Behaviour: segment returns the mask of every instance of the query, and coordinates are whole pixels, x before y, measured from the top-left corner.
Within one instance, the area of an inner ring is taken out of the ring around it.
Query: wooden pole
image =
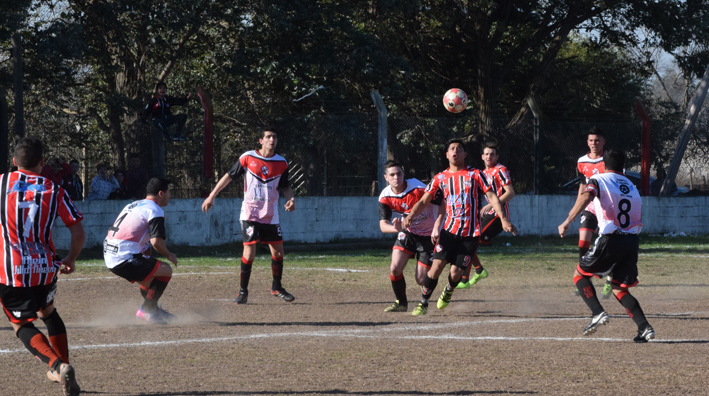
[[[15,107],[15,132],[19,137],[23,137],[25,132],[24,114],[23,111],[24,107],[23,94],[23,81],[22,58],[22,42],[20,34],[15,34],[12,36],[13,50],[14,87]]]
[[[650,148],[651,150],[650,141],[651,134],[650,125],[650,120],[640,99],[639,98],[635,100],[636,110],[641,119],[643,124],[642,139],[641,168],[641,196],[648,196],[650,189]]]
[[[377,168],[378,178],[377,177],[378,187],[377,191],[379,192],[386,187],[386,183],[384,176],[385,171],[384,166],[387,160],[387,117],[388,113],[383,101],[378,91],[379,90],[372,90],[371,95],[375,105],[378,115],[378,164]]]
[[[659,195],[663,197],[669,196],[671,191],[671,187],[674,182],[691,134],[702,106],[706,97],[707,91],[709,87],[709,64],[706,69],[703,77],[697,89],[696,94],[690,107],[685,121],[683,129],[679,138],[678,144],[665,180],[664,181]]]

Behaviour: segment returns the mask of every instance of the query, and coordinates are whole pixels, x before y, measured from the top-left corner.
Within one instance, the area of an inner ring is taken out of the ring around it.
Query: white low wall
[[[314,243],[358,239],[379,239],[384,237],[379,228],[377,197],[297,197],[295,212],[283,211],[284,199],[279,203],[281,224],[284,240],[288,242]],[[242,199],[218,199],[208,214],[201,213],[202,199],[175,199],[165,208],[168,245],[208,246],[224,244],[241,240],[239,215]],[[709,197],[673,197],[667,198],[643,197],[643,233],[657,234],[672,232],[684,232],[690,234],[709,234]],[[565,219],[575,200],[575,196],[543,196],[523,195],[515,197],[510,203],[511,220],[517,226],[520,235],[555,235],[559,224]],[[101,244],[108,230],[127,201],[84,201],[75,204],[85,217],[83,223],[87,236],[86,247]],[[67,249],[69,244],[69,233],[59,220],[54,230],[54,245],[59,249]],[[572,225],[572,234],[578,231],[578,221]]]

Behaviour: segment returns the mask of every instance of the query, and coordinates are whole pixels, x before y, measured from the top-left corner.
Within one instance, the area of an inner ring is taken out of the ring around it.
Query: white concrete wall
[[[283,211],[284,199],[279,203],[281,224],[284,240],[291,242],[315,243],[342,240],[383,238],[378,225],[377,197],[297,197],[295,212]],[[217,199],[216,204],[207,215],[201,212],[202,199],[173,200],[165,209],[168,244],[196,246],[218,245],[242,240],[238,218],[242,199]],[[672,232],[684,232],[690,234],[709,234],[709,197],[673,197],[669,198],[643,197],[643,233],[654,234]],[[515,197],[510,203],[511,220],[518,228],[520,235],[555,235],[559,224],[565,219],[575,200],[575,196],[541,196],[523,195]],[[85,218],[83,222],[87,235],[86,247],[101,244],[110,226],[128,201],[88,201],[75,203]],[[68,249],[69,233],[60,221],[54,230],[54,242],[58,249]],[[572,233],[577,233],[578,221],[572,225]]]

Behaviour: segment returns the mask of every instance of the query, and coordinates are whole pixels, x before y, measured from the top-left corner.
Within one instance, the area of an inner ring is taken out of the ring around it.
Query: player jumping
[[[446,206],[446,220],[435,248],[432,266],[424,280],[421,302],[412,313],[413,317],[427,314],[429,300],[438,282],[438,279],[446,264],[451,263],[448,284],[439,298],[437,304],[438,309],[444,309],[448,306],[455,288],[470,264],[478,246],[479,232],[478,219],[478,191],[485,193],[497,213],[504,213],[499,201],[482,172],[465,165],[466,154],[463,140],[453,139],[448,142],[446,156],[449,162],[449,168],[435,176],[428,186],[421,199],[417,202],[403,222],[405,228],[410,227],[414,220],[432,200],[438,191],[442,191]],[[516,232],[515,228],[505,217],[501,217],[503,229],[508,232]]]
[[[570,224],[593,201],[598,215],[600,236],[596,239],[594,248],[582,257],[574,273],[574,282],[582,298],[592,312],[592,319],[582,332],[585,336],[595,332],[597,326],[608,323],[609,317],[598,300],[595,289],[590,281],[591,276],[602,277],[612,273],[612,292],[638,327],[638,333],[633,342],[643,343],[655,338],[655,332],[648,322],[637,300],[629,293],[628,289],[638,284],[638,270],[637,266],[639,245],[638,235],[642,229],[641,216],[641,200],[640,195],[632,182],[623,175],[625,156],[623,152],[616,150],[609,150],[604,154],[603,173],[591,176],[584,192],[580,194],[568,217],[558,228],[560,236],[563,238]]]
[[[423,196],[426,186],[420,181],[414,178],[404,180],[404,173],[403,168],[397,161],[390,160],[385,163],[385,178],[388,185],[381,193],[379,197],[379,208],[380,228],[383,233],[398,233],[396,241],[393,247],[390,271],[390,277],[396,300],[392,305],[386,308],[384,312],[406,312],[408,308],[408,301],[406,293],[406,284],[403,271],[409,259],[415,257],[418,262],[415,273],[415,278],[418,285],[423,285],[426,273],[431,267],[433,251],[433,245],[438,236],[439,227],[434,227],[438,213],[438,206],[441,202],[441,194],[433,201],[433,205],[425,209],[417,218],[412,220],[409,229],[403,229],[402,224],[402,219],[398,217],[392,220],[392,213],[396,212],[405,217],[418,200]]]
[[[256,243],[264,243],[269,245],[272,257],[272,266],[273,282],[270,290],[271,294],[290,303],[296,298],[284,289],[281,283],[284,252],[277,205],[280,190],[286,200],[285,211],[295,211],[295,199],[289,183],[288,162],[281,156],[276,154],[277,136],[276,132],[270,128],[263,131],[259,141],[261,148],[243,153],[228,173],[223,176],[202,204],[202,209],[206,214],[214,204],[215,197],[234,179],[244,176],[244,199],[242,204],[240,218],[243,243],[243,250],[240,277],[240,290],[234,304],[246,304],[248,299],[248,287],[252,266],[256,253]]]

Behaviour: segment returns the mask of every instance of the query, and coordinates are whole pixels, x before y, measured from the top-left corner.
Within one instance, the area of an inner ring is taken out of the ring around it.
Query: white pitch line
[[[588,320],[584,318],[537,318],[503,319],[434,324],[426,325],[409,325],[375,330],[367,329],[359,329],[328,331],[300,332],[275,333],[244,335],[210,338],[203,338],[157,341],[147,341],[124,343],[78,345],[69,346],[71,350],[90,349],[128,348],[152,346],[163,346],[200,343],[213,343],[244,340],[251,340],[296,337],[350,338],[365,339],[378,339],[455,340],[481,341],[486,340],[509,341],[550,341],[571,342],[584,341],[607,342],[629,342],[629,339],[581,337],[536,337],[494,336],[463,336],[448,334],[424,335],[386,335],[380,333],[389,332],[414,331],[429,331],[438,329],[476,325],[507,323],[516,323],[538,321],[563,321]],[[655,343],[704,342],[709,343],[709,340],[689,339],[664,339],[650,342]],[[26,349],[0,349],[0,355],[26,352]]]

